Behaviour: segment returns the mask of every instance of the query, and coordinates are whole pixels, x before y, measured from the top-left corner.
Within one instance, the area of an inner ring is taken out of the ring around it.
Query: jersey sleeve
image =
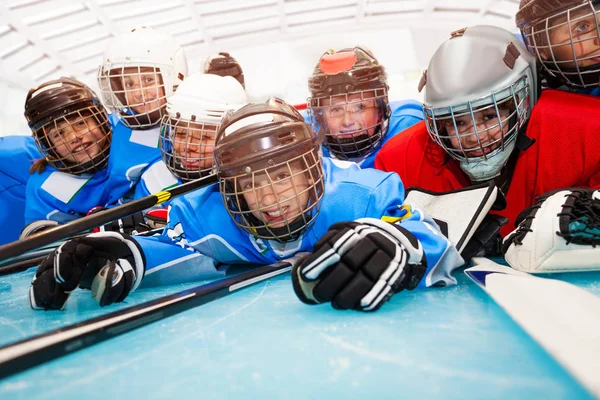
[[[168,223],[161,235],[152,237],[140,237],[136,238],[144,253],[146,261],[146,270],[144,279],[142,283],[144,287],[179,283],[224,276],[226,269],[220,268],[217,261],[195,250],[188,242],[184,228],[185,224],[182,220],[189,217],[182,212],[181,208],[176,204],[169,207]]]
[[[377,215],[378,210],[385,210],[382,216],[380,211],[381,219],[390,223],[399,224],[413,234],[420,242],[423,247],[427,261],[427,272],[418,287],[445,286],[456,284],[456,280],[452,275],[452,271],[465,263],[456,248],[441,232],[438,226],[431,217],[421,210],[404,204],[404,191],[402,183],[397,174],[391,173],[372,192],[366,216],[373,217]]]
[[[142,172],[139,182],[136,184],[134,198],[137,199],[143,198],[161,191],[169,189],[180,184],[181,182],[177,177],[172,174],[162,160],[157,160],[152,163]]]

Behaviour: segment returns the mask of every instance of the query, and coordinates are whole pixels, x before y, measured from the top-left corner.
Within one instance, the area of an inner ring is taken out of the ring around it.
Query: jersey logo
[[[179,245],[183,248],[189,247],[188,246],[188,242],[186,238],[185,237],[185,233],[181,224],[182,223],[177,223],[172,229],[170,228],[167,229],[167,235],[171,240]]]

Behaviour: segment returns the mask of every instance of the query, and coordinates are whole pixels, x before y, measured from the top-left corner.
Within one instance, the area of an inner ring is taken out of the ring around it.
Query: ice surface
[[[102,399],[206,398],[215,399],[244,398],[401,398],[512,398],[576,399],[590,397],[573,379],[531,339],[480,289],[460,273],[458,286],[444,289],[429,289],[398,294],[376,314],[334,311],[327,305],[310,307],[299,302],[294,295],[288,275],[270,280],[232,295],[4,380],[0,384],[0,398],[47,399],[53,398]],[[32,273],[0,277],[0,340],[2,344],[124,307],[120,304],[99,310],[86,292],[79,291],[70,301],[68,310],[63,312],[37,312],[29,309],[26,293]],[[562,274],[561,278],[600,294],[600,273]],[[141,290],[132,295],[127,306],[192,286],[185,286]]]

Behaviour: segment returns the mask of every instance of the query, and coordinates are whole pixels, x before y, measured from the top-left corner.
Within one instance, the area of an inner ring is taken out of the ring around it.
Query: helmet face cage
[[[216,133],[218,125],[214,124],[194,121],[189,119],[173,117],[169,115],[165,115],[161,123],[160,146],[163,160],[167,167],[172,173],[180,178],[184,183],[208,175],[213,169],[213,153]]]
[[[308,111],[313,129],[317,134],[325,137],[324,144],[337,159],[353,159],[368,156],[381,142],[387,131],[389,120],[389,107],[387,87],[380,88],[358,91],[325,97],[312,98],[308,100]]]
[[[112,133],[105,109],[101,106],[92,104],[71,111],[67,111],[44,122],[33,128],[34,137],[37,144],[49,164],[60,171],[72,174],[90,174],[98,172],[107,166]]]
[[[172,74],[173,67],[166,65],[156,66],[158,65],[114,64],[106,62],[99,69],[98,80],[102,97],[108,109],[117,114],[129,128],[146,129],[151,128],[159,124],[162,118],[166,113],[167,91],[164,84],[164,74]]]
[[[443,108],[434,108],[424,105],[424,114],[428,131],[432,139],[443,148],[453,158],[459,161],[474,162],[486,161],[505,150],[506,146],[515,141],[519,130],[529,118],[531,113],[530,94],[531,87],[527,76],[523,76],[509,87],[493,92],[490,96],[472,101]]]
[[[547,17],[527,22],[521,26],[521,31],[529,49],[541,62],[544,69],[550,76],[559,80],[572,87],[579,88],[596,87],[600,85],[600,28],[598,21],[598,14],[600,10],[600,4],[591,1],[584,1],[580,4],[572,4],[569,8],[560,10]]]
[[[295,240],[311,225],[319,212],[321,200],[324,192],[324,182],[322,165],[318,145],[309,150],[290,159],[259,170],[225,176],[220,179],[220,190],[228,212],[238,227],[258,238],[283,242]]]

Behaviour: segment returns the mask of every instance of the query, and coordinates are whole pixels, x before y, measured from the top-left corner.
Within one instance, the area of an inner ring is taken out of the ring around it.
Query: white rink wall
[[[308,97],[307,80],[319,58],[327,50],[361,45],[368,47],[387,69],[391,100],[412,99],[423,100],[416,87],[433,51],[455,30],[478,24],[498,25],[515,32],[514,17],[519,0],[277,0],[132,0],[124,2],[113,0],[0,0],[0,136],[29,133],[22,113],[28,88],[63,75],[76,78],[96,89],[95,75],[103,50],[111,37],[135,27],[145,25],[173,35],[186,51],[190,72],[199,71],[206,56],[227,50],[239,61],[245,73],[247,90],[251,101],[261,101],[272,95],[281,97],[293,104],[304,103]]]

